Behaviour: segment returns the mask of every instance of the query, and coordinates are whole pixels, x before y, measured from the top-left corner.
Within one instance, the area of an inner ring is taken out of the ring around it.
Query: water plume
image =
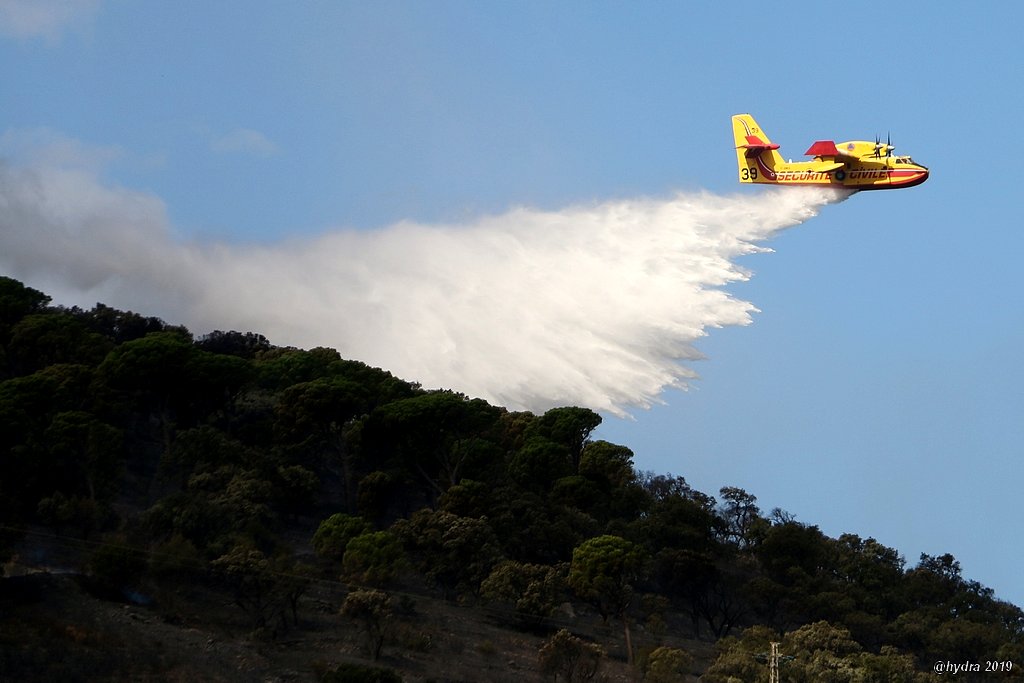
[[[278,345],[326,346],[429,387],[447,387],[515,409],[540,410],[570,403],[622,415],[631,407],[651,405],[667,387],[683,387],[695,376],[691,362],[702,357],[695,344],[711,328],[750,324],[755,305],[732,296],[725,286],[751,277],[736,261],[739,256],[765,250],[761,243],[779,231],[812,218],[824,205],[845,199],[850,193],[830,189],[792,188],[726,196],[685,192],[672,197],[608,201],[550,211],[520,208],[458,224],[422,224],[409,221],[374,230],[335,229],[315,237],[283,240],[275,244],[199,243],[176,239],[160,198],[104,183],[94,169],[39,163],[27,165],[0,164],[0,271],[50,293],[58,304],[90,306],[97,301],[184,324],[198,334],[221,328],[262,332]]]

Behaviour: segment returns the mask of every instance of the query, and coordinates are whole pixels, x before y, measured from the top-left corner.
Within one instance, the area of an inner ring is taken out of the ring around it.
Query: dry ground
[[[152,596],[152,602],[144,606],[96,596],[80,576],[41,572],[0,579],[0,680],[123,681],[317,681],[321,673],[345,661],[396,670],[407,683],[474,681],[493,683],[526,683],[543,680],[538,671],[538,651],[548,635],[517,629],[508,616],[492,607],[462,606],[423,595],[411,597],[415,607],[392,626],[380,662],[369,661],[358,625],[337,613],[344,598],[343,587],[329,582],[315,584],[300,603],[300,626],[271,636],[253,637],[247,616],[224,595],[199,586],[181,587]],[[592,615],[582,615],[565,624],[578,633],[599,640],[609,651],[598,678],[611,682],[641,680],[641,676],[625,664],[618,625],[604,625]],[[633,629],[637,648],[666,644],[689,650],[695,657],[695,668],[703,668],[711,656],[711,644],[649,635],[639,625]]]

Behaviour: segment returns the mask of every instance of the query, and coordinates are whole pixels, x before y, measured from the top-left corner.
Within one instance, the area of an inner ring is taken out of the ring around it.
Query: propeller
[[[894,147],[891,143],[891,135],[887,132],[887,142],[883,145],[880,141],[880,136],[876,134],[876,138],[874,148],[874,153],[875,157],[881,157],[881,152],[884,148],[886,157],[891,157]]]

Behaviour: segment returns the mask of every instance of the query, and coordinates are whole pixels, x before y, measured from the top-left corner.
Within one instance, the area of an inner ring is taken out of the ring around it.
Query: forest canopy
[[[344,607],[368,629],[370,648],[381,653],[377,619],[393,607],[386,591],[402,587],[468,605],[503,605],[521,624],[543,628],[566,601],[617,626],[614,645],[633,655],[631,623],[720,643],[706,680],[743,680],[751,658],[737,653],[760,651],[773,639],[806,650],[805,664],[838,658],[865,671],[900,671],[901,680],[914,680],[936,660],[1024,662],[1024,612],[965,576],[952,554],[924,555],[909,564],[897,550],[850,533],[833,538],[779,510],[765,514],[750,491],[725,486],[715,496],[693,489],[683,476],[637,471],[630,448],[591,438],[602,417],[587,408],[567,406],[541,413],[513,412],[450,390],[428,390],[326,348],[280,348],[254,332],[218,331],[197,337],[183,327],[98,304],[90,310],[52,306],[48,295],[0,276],[0,558],[6,561],[32,544],[31,530],[45,529],[56,538],[89,539],[101,545],[80,568],[115,592],[161,582],[200,581],[228,592],[256,630],[278,622],[295,628],[305,577],[329,577],[369,591]],[[690,661],[666,649],[661,661]],[[839,643],[831,650],[812,645],[817,641]]]

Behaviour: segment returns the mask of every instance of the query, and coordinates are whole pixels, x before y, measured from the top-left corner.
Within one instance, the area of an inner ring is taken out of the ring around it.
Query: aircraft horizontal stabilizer
[[[754,135],[750,135],[746,137],[747,143],[746,147],[749,149],[779,149],[779,145],[777,144],[767,142]]]
[[[746,157],[755,157],[764,151],[775,150],[779,149],[779,145],[765,141],[755,135],[748,135],[746,138],[746,145],[740,145],[740,148],[746,149]]]

